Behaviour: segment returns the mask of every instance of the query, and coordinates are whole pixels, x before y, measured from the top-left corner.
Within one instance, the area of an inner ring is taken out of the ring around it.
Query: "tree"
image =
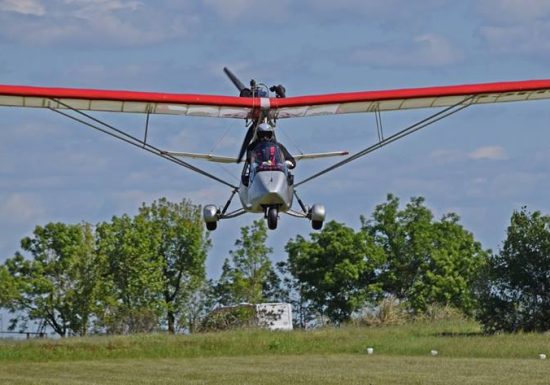
[[[17,284],[15,278],[11,275],[6,266],[2,265],[0,267],[0,308],[6,308],[8,307],[17,300],[18,296]]]
[[[185,313],[190,314],[190,309],[186,309],[192,300],[197,301],[205,296],[202,292],[205,279],[205,263],[208,250],[211,244],[203,224],[200,207],[193,205],[190,201],[184,200],[179,203],[170,203],[164,197],[148,206],[143,205],[137,217],[148,223],[148,236],[155,240],[156,252],[161,258],[163,282],[162,292],[165,306],[169,332],[174,333],[178,317]]]
[[[165,315],[169,332],[175,333],[178,317],[186,311],[187,302],[193,294],[194,290],[200,287],[205,278],[205,260],[210,243],[204,230],[200,214],[200,208],[185,200],[179,203],[172,203],[163,198],[148,206],[144,204],[135,217],[113,217],[110,223],[103,223],[98,226],[98,242],[106,279],[104,286],[105,311],[100,317],[108,328],[114,332],[144,332],[156,327],[161,316]]]
[[[37,226],[33,233],[33,237],[26,237],[21,242],[21,248],[30,254],[31,259],[27,259],[18,251],[14,257],[7,260],[1,271],[9,273],[10,279],[2,283],[2,288],[6,285],[11,293],[3,302],[7,302],[8,309],[19,314],[14,320],[14,326],[17,321],[36,320],[43,321],[55,331],[59,336],[64,337],[68,334],[85,335],[89,325],[90,316],[94,308],[97,278],[95,246],[92,229],[89,224],[69,225],[58,223],[50,223],[43,227]]]
[[[473,235],[460,225],[458,215],[452,213],[444,215],[440,221],[434,221],[432,212],[424,204],[424,197],[412,198],[403,210],[399,210],[399,198],[389,194],[385,203],[377,206],[373,214],[373,219],[368,221],[362,218],[363,230],[372,236],[377,244],[385,251],[386,262],[381,271],[380,279],[384,292],[406,302],[413,312],[424,312],[430,304],[451,305],[470,314],[476,306],[473,288],[480,271],[487,262],[489,252],[482,249],[481,244],[474,239]]]
[[[328,316],[333,323],[340,323],[349,319],[352,313],[363,306],[367,300],[375,298],[380,291],[376,281],[377,277],[377,271],[382,265],[384,258],[383,250],[375,244],[372,237],[363,231],[356,232],[352,229],[334,221],[327,223],[321,232],[310,234],[310,241],[299,236],[287,243],[286,248],[288,255],[288,270],[302,284],[301,289],[304,298],[311,301],[314,307],[320,314]]]
[[[100,305],[98,311],[99,325],[105,328],[108,333],[118,334],[123,333],[148,332],[155,328],[163,311],[162,292],[163,287],[162,264],[159,255],[155,253],[156,249],[155,239],[148,234],[149,230],[147,222],[142,218],[132,218],[126,214],[120,217],[113,217],[110,222],[105,222],[97,225],[98,249],[101,272],[101,288]]]
[[[536,331],[541,332],[550,330],[550,216],[542,215],[538,210],[530,214],[525,207],[513,213],[502,250],[491,258],[480,292],[481,302],[481,310],[478,317],[487,332],[504,331]]]
[[[274,282],[272,265],[269,256],[273,249],[266,246],[267,230],[263,220],[258,220],[253,222],[252,226],[241,227],[241,238],[235,241],[236,250],[230,251],[231,261],[226,259],[222,268],[222,274],[216,285],[215,290],[219,303],[226,306],[242,303],[259,303],[265,300],[272,288],[270,284]]]

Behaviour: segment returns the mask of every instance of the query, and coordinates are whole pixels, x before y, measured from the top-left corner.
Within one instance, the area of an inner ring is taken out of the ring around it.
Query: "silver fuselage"
[[[253,212],[264,212],[267,207],[277,207],[280,212],[285,212],[292,206],[293,194],[293,187],[288,184],[288,172],[284,171],[261,171],[257,172],[251,171],[248,186],[241,182],[239,189],[239,196],[243,207],[246,211]]]

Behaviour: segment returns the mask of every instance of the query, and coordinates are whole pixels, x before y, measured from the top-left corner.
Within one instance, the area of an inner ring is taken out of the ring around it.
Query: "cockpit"
[[[256,172],[267,171],[279,171],[287,173],[287,167],[285,161],[284,155],[279,146],[276,142],[264,142],[257,145],[252,152],[250,161],[251,163],[252,170]]]

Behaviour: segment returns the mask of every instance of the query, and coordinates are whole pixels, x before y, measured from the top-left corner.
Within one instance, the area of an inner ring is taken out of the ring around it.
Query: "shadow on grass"
[[[491,336],[491,334],[487,334],[482,332],[483,331],[476,331],[474,332],[441,332],[432,334],[432,336],[441,337],[487,337]]]

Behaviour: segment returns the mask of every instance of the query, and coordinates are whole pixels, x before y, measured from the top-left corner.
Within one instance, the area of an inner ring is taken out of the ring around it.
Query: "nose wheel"
[[[277,228],[278,220],[278,209],[275,207],[269,207],[267,211],[266,216],[268,227],[270,230],[274,230]]]

